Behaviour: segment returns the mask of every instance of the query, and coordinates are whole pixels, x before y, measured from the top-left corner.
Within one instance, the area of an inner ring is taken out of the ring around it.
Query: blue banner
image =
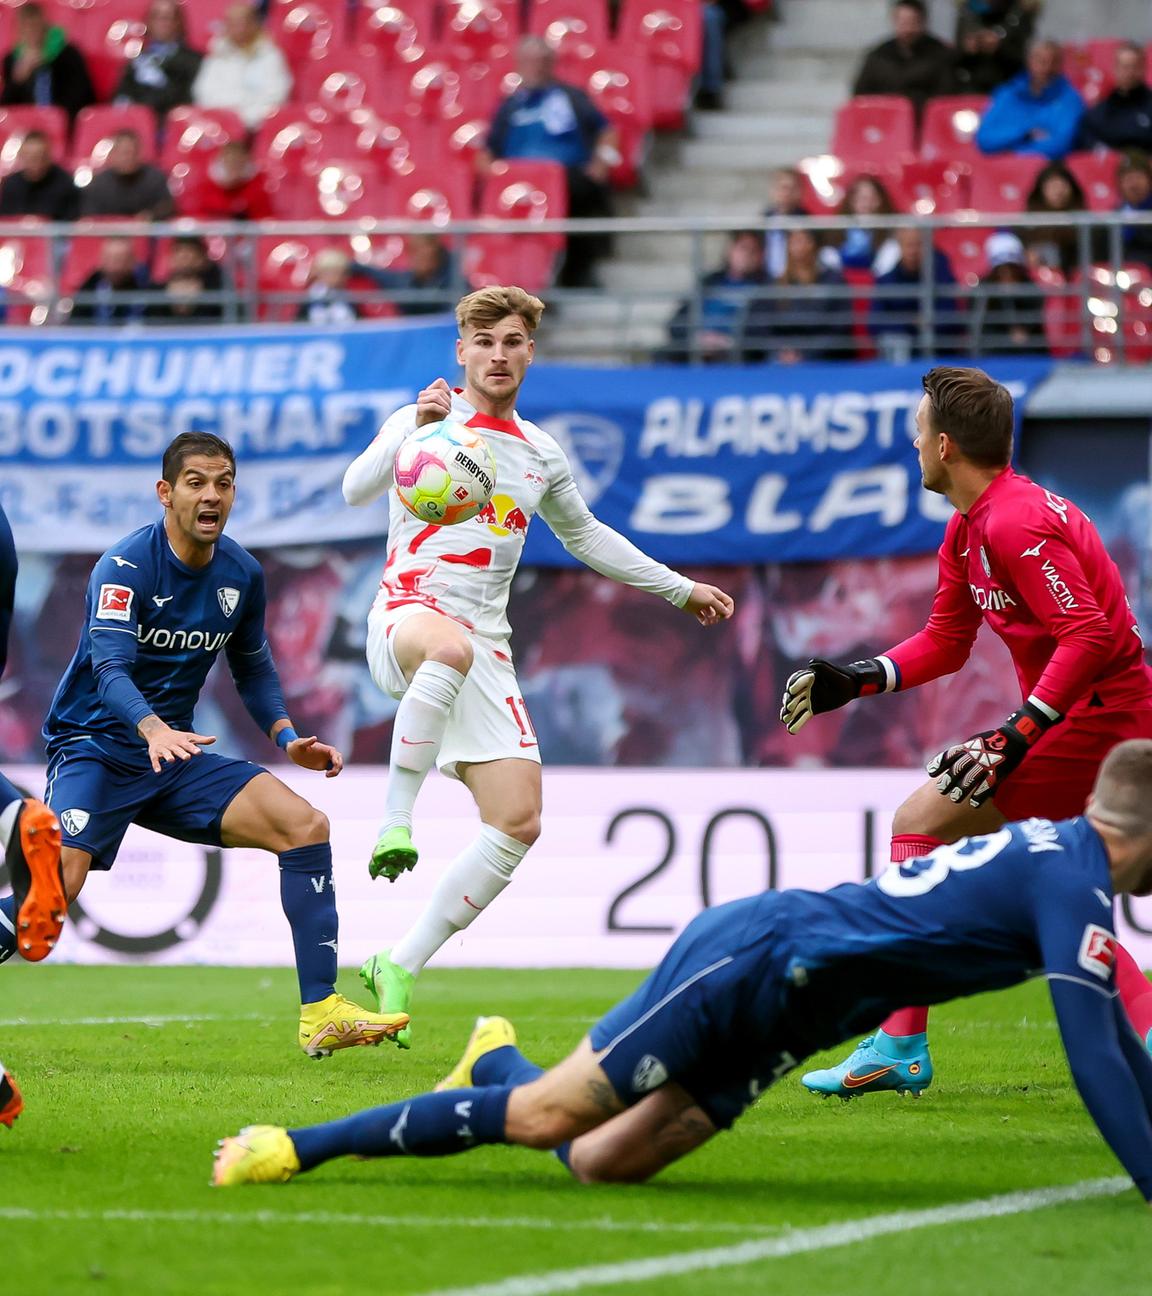
[[[456,381],[453,321],[363,324],[343,330],[292,327],[150,330],[112,334],[80,330],[9,333],[0,345],[0,497],[23,552],[98,552],[157,515],[155,485],[162,449],[172,437],[186,430],[216,431],[237,449],[239,490],[229,531],[244,545],[263,547],[384,536],[386,508],[348,509],[339,491],[343,471],[388,415],[438,375]],[[793,367],[586,369],[536,364],[521,395],[520,413],[556,436],[569,455],[578,481],[595,513],[653,556],[675,564],[741,563],[920,553],[938,546],[950,506],[921,489],[913,441],[923,365],[830,364]],[[986,365],[1013,392],[1018,404],[1051,367],[1047,360],[1022,359]],[[529,530],[525,561],[546,566],[571,562],[542,521]]]
[[[552,433],[567,450],[586,498],[602,520],[628,535],[650,555],[670,563],[783,562],[922,553],[938,547],[951,507],[942,497],[923,491],[913,442],[926,362],[902,365],[828,364],[796,366],[609,369],[534,367],[522,393],[520,412]],[[1017,431],[1026,394],[1052,369],[1050,360],[1028,359],[980,362],[983,368],[1008,386],[1016,400]],[[562,549],[545,527],[536,522],[529,532],[525,561],[547,565],[567,561]]]
[[[382,535],[382,515],[377,509],[350,509],[339,487],[346,465],[370,442],[383,420],[441,371],[451,377],[457,329],[449,316],[426,320],[365,324],[339,330],[293,326],[197,328],[108,332],[90,330],[5,332],[0,341],[0,497],[22,552],[99,552],[158,515],[155,487],[163,448],[179,433],[194,430],[214,432],[232,443],[238,457],[238,493],[228,531],[252,548]]]

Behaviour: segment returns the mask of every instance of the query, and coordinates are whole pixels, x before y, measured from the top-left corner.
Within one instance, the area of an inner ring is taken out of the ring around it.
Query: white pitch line
[[[761,1225],[732,1223],[627,1221],[603,1217],[561,1220],[544,1217],[457,1217],[360,1214],[314,1211],[283,1211],[260,1210],[231,1213],[222,1211],[109,1209],[103,1210],[63,1209],[43,1209],[0,1206],[0,1220],[24,1221],[97,1222],[220,1224],[268,1224],[295,1227],[301,1224],[434,1228],[507,1229],[553,1231],[560,1229],[626,1233],[693,1234],[722,1232],[752,1236],[779,1232],[778,1228]]]
[[[0,1028],[61,1026],[66,1027],[118,1025],[123,1024],[138,1024],[158,1026],[172,1024],[266,1020],[266,1014],[223,1015],[205,1014],[153,1014],[149,1015],[96,1017],[58,1018],[20,1018],[0,1020]]]
[[[900,1212],[808,1229],[791,1231],[778,1237],[646,1259],[545,1272],[472,1286],[439,1289],[424,1296],[543,1296],[686,1275],[697,1272],[749,1265],[764,1261],[851,1245],[887,1235],[936,1226],[977,1221],[1037,1211],[1060,1204],[1119,1194],[1132,1187],[1131,1179],[1116,1177],[1084,1181],[1072,1185],[1008,1194],[919,1211]]]

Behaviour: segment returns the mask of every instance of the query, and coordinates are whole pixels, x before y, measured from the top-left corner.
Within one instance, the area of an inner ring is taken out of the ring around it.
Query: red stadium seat
[[[618,19],[617,38],[623,47],[648,58],[651,80],[651,93],[655,125],[662,128],[679,129],[684,125],[687,102],[693,80],[700,66],[703,36],[701,8],[697,0],[624,0]]]
[[[44,223],[35,217],[20,220],[0,222],[0,288],[20,300],[8,302],[8,320],[23,323],[34,319],[41,322],[32,303],[42,302],[51,295],[54,283],[51,247],[47,238],[37,236],[37,230]],[[46,315],[46,308],[41,307],[39,315]]]
[[[514,50],[498,58],[491,58],[486,63],[455,64],[454,69],[460,79],[451,116],[491,119],[501,102],[518,88],[520,80],[516,67],[516,56]]]
[[[970,201],[973,208],[981,212],[1018,212],[1024,210],[1029,193],[1039,172],[1048,161],[1044,157],[1025,154],[1013,154],[984,158],[973,170],[970,185]]]
[[[418,63],[426,56],[431,28],[431,13],[422,19],[410,6],[381,5],[363,6],[356,11],[353,43],[358,50],[371,52],[384,69],[404,68]]]
[[[404,100],[404,115],[406,120],[446,123],[458,121],[464,116],[462,101],[463,87],[460,73],[452,64],[442,58],[424,63],[412,74],[405,89]]]
[[[261,237],[257,240],[255,257],[257,281],[261,294],[303,294],[307,288],[313,259],[318,251],[335,243],[332,238],[321,236],[292,236]],[[281,321],[295,319],[298,302],[269,302],[261,308],[262,318]]]
[[[524,233],[475,236],[469,239],[465,253],[465,271],[468,281],[475,287],[514,282],[533,292],[545,289],[554,279],[557,262],[565,241],[561,233],[530,233],[531,224],[547,219],[563,219],[567,214],[567,184],[564,169],[559,163],[536,161],[509,161],[495,163],[483,186],[478,214],[506,220],[521,220],[528,227]]]
[[[352,49],[335,50],[327,59],[306,62],[295,71],[294,96],[298,102],[319,104],[325,111],[338,116],[372,105],[381,99],[387,87],[382,81],[375,54]]]
[[[944,160],[928,160],[919,159],[905,163],[894,178],[893,188],[898,192],[901,209],[921,215],[952,213],[968,206],[970,170],[965,164]]]
[[[829,153],[800,159],[796,165],[801,175],[804,191],[803,209],[814,215],[837,215],[850,185],[859,177],[865,175],[873,176],[887,188],[897,208],[912,210],[914,198],[905,198],[902,168],[897,164],[888,164],[871,161],[842,159]]]
[[[435,0],[360,0],[353,10],[353,44],[371,47],[378,46],[380,34],[389,29],[401,29],[406,26],[400,19],[407,19],[414,29],[414,40],[426,48],[435,37]]]
[[[849,163],[863,162],[898,163],[914,154],[915,128],[914,112],[910,101],[901,96],[876,95],[854,97],[841,106],[837,112],[831,147],[831,152]]]
[[[453,5],[445,14],[440,41],[440,50],[450,60],[456,63],[476,61],[485,62],[503,58],[514,51],[520,34],[519,9],[485,3]]]
[[[1119,39],[1097,39],[1084,42],[1070,42],[1064,44],[1064,73],[1090,108],[1110,93],[1114,86],[1113,76],[1115,53],[1123,42]]]
[[[1079,287],[1070,287],[1060,271],[1046,267],[1038,267],[1033,274],[1034,281],[1044,289],[1042,307],[1046,345],[1051,355],[1061,360],[1084,354],[1086,340],[1090,337],[1082,324],[1083,300]]]
[[[281,49],[290,65],[294,66],[307,59],[322,59],[345,45],[346,7],[341,0],[272,0],[268,14],[268,34]]]
[[[139,138],[142,161],[151,162],[156,159],[156,118],[151,109],[140,105],[113,106],[108,104],[84,108],[77,116],[74,129],[72,156],[73,165],[76,170],[98,170],[104,163],[113,138],[119,131],[133,131]]]
[[[637,183],[648,154],[654,118],[650,83],[647,77],[643,59],[615,50],[595,60],[595,69],[586,82],[587,93],[617,132],[622,162],[612,169],[612,184],[621,187],[631,187]]]
[[[267,167],[276,168],[289,164],[302,166],[304,162],[318,155],[322,139],[320,127],[333,119],[320,105],[287,104],[275,110],[262,122],[253,139],[252,149],[254,160]]]
[[[277,204],[277,214],[289,219],[333,219],[382,218],[388,210],[387,186],[372,163],[362,158],[337,158],[323,155],[307,164],[303,177],[286,185],[279,176],[280,183],[275,187],[283,202]],[[290,204],[293,209],[287,212],[282,209],[282,203]]]
[[[395,177],[390,184],[390,215],[397,218],[426,221],[434,225],[444,225],[451,221],[468,220],[472,214],[472,184],[470,175],[461,168],[452,169],[441,166],[423,168],[416,166],[406,174]]]
[[[986,241],[994,231],[994,227],[959,226],[937,231],[934,241],[937,247],[947,255],[958,283],[974,287],[987,271]]]
[[[975,144],[974,137],[989,101],[986,96],[944,96],[928,100],[921,123],[920,156],[927,160],[938,160],[980,162],[984,157]]]
[[[1152,357],[1152,270],[1141,264],[1127,264],[1114,272],[1110,266],[1096,265],[1088,270],[1089,290],[1084,302],[1090,321],[1092,343],[1091,358],[1098,363],[1147,363]]]
[[[1121,158],[1118,153],[1102,150],[1100,151],[1071,153],[1064,158],[1065,163],[1084,189],[1088,209],[1092,211],[1114,211],[1119,203],[1116,173]]]
[[[227,109],[209,109],[192,106],[183,106],[172,109],[167,118],[163,157],[166,163],[170,165],[192,153],[202,153],[209,156],[226,143],[246,140],[247,129],[237,113]]]
[[[607,44],[611,36],[609,12],[606,0],[533,0],[528,27],[532,34],[544,37],[553,48],[561,49],[574,41],[600,48]]]
[[[222,28],[224,16],[229,8],[236,4],[235,0],[186,0],[183,7],[188,43],[192,48],[207,52]]]
[[[51,142],[53,155],[57,163],[66,166],[68,159],[67,139],[68,135],[68,118],[64,110],[54,107],[17,106],[0,109],[0,175],[5,175],[13,169],[21,141],[30,130],[42,131]]]

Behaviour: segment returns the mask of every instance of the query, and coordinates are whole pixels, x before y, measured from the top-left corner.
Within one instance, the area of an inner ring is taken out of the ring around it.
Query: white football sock
[[[0,813],[0,853],[6,852],[16,821],[20,809],[23,804],[23,800],[14,800],[6,805]]]
[[[467,927],[508,885],[514,871],[529,849],[527,845],[485,823],[477,837],[450,865],[438,883],[427,905],[413,926],[393,948],[389,956],[392,962],[416,975],[439,949],[457,932]]]
[[[446,664],[427,660],[417,670],[398,707],[393,730],[384,818],[380,832],[399,826],[411,828],[413,807],[421,787],[438,754],[451,709],[467,677]]]

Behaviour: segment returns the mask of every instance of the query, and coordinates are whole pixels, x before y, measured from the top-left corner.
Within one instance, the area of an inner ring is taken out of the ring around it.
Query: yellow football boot
[[[473,1083],[473,1069],[477,1061],[486,1054],[504,1046],[516,1046],[517,1038],[514,1027],[508,1019],[500,1016],[480,1016],[477,1020],[460,1059],[451,1072],[435,1087],[436,1091],[450,1090],[471,1087]]]
[[[218,1187],[237,1186],[247,1184],[288,1182],[301,1169],[294,1145],[284,1128],[268,1125],[254,1125],[243,1128],[238,1135],[222,1139],[215,1150],[212,1185]]]
[[[302,1005],[299,1032],[300,1047],[312,1058],[326,1057],[336,1050],[357,1046],[378,1045],[383,1039],[392,1039],[409,1024],[409,1015],[403,1012],[377,1013],[364,1008],[335,992],[320,1002]]]

